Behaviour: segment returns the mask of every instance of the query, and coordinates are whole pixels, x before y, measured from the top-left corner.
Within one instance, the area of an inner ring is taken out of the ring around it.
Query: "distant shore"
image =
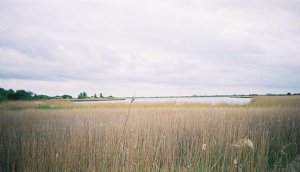
[[[69,100],[73,102],[77,102],[92,101],[114,101],[125,100],[125,98],[102,98],[100,99],[71,99]]]

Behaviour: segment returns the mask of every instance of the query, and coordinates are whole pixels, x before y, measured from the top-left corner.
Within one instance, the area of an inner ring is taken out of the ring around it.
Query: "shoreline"
[[[74,102],[82,102],[97,101],[114,101],[127,100],[123,98],[116,98],[114,99],[74,99],[69,101]]]

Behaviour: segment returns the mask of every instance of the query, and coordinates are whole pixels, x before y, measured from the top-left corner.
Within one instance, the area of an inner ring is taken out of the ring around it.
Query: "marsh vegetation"
[[[300,153],[300,96],[283,96],[279,97],[255,97],[250,104],[244,105],[186,103],[182,104],[170,103],[139,103],[133,102],[125,129],[124,125],[128,112],[129,104],[77,104],[62,100],[2,102],[0,106],[0,171],[201,171],[205,172],[216,171],[255,171],[259,172],[268,171],[279,171],[283,168]]]

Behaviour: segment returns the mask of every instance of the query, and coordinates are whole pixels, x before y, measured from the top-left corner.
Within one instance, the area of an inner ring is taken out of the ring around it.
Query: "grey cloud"
[[[110,1],[76,1],[72,2],[50,1],[37,2],[33,1],[3,1],[0,8],[0,78],[5,79],[41,80],[65,82],[72,80],[83,81],[88,83],[95,82],[100,85],[107,82],[111,85],[125,84],[166,85],[176,86],[180,85],[206,87],[279,87],[283,88],[294,87],[299,88],[299,74],[300,60],[299,55],[300,29],[299,2],[291,0],[285,1],[257,1],[225,1],[221,0],[213,1],[204,0],[200,1],[145,1],[133,0],[127,1],[114,0]]]
[[[58,57],[57,56],[56,52],[57,53],[58,49],[57,45],[54,40],[45,38],[31,37],[22,37],[11,34],[7,34],[5,33],[1,35],[0,34],[1,38],[0,43],[0,47],[5,48],[15,49],[15,50],[23,53],[32,58],[40,58],[46,60],[50,60]]]

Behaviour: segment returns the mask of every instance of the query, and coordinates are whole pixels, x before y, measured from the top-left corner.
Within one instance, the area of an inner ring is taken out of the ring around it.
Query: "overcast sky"
[[[300,92],[300,0],[294,0],[146,0],[101,0],[95,1],[77,0],[40,0],[30,1],[0,0],[0,87],[29,90],[39,94],[57,95],[68,94],[75,96],[85,90],[89,95],[102,92],[104,95],[125,96],[190,95],[219,94],[279,93]]]

